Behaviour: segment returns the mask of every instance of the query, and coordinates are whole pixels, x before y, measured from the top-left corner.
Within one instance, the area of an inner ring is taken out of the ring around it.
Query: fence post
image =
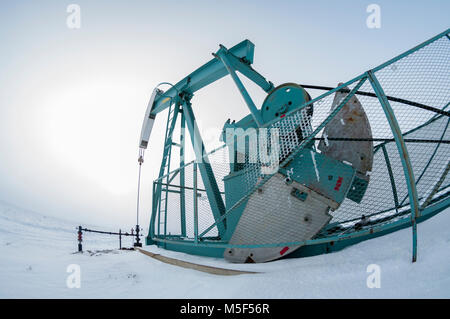
[[[142,247],[142,243],[140,243],[139,233],[140,229],[139,231],[139,225],[136,225],[136,231],[135,235],[136,237],[136,241],[133,246],[136,247]]]
[[[82,228],[80,225],[78,228],[78,252],[82,252]]]
[[[121,229],[119,229],[119,249],[123,248],[122,247],[121,242],[121,235],[122,237]]]

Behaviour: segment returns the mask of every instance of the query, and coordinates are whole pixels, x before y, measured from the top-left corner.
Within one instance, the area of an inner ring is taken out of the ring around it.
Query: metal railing
[[[121,228],[120,230],[119,228],[119,232],[110,232],[106,231],[94,230],[86,228],[81,227],[83,226],[78,226],[76,229],[78,230],[77,234],[78,246],[78,252],[82,252],[83,250],[82,244],[83,240],[83,232],[87,232],[94,233],[109,235],[119,236],[119,249],[122,249],[122,236],[128,237],[129,236],[134,237],[135,239],[134,247],[139,246],[137,247],[141,247],[140,239],[143,235],[133,229],[131,229],[130,233],[126,232],[122,232]]]

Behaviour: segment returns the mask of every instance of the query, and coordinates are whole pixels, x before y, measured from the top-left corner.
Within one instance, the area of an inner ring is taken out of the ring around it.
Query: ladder
[[[163,150],[163,156],[160,169],[159,176],[159,183],[158,187],[160,191],[155,194],[161,194],[157,201],[158,205],[158,235],[162,235],[161,234],[162,227],[164,236],[166,236],[167,232],[167,218],[168,198],[169,188],[168,186],[170,182],[168,173],[170,172],[170,163],[172,148],[172,138],[179,111],[180,113],[180,108],[179,104],[169,107],[168,116],[166,125],[165,142]],[[165,186],[161,191],[162,183],[165,183]],[[163,176],[167,174],[167,176]]]

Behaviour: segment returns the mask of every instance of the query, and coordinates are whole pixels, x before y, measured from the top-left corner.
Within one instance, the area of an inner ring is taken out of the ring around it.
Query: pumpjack
[[[313,251],[326,252],[412,224],[424,219],[427,211],[434,214],[450,205],[446,183],[449,163],[445,164],[445,153],[448,116],[447,105],[419,103],[386,94],[377,76],[394,63],[399,64],[424,47],[429,47],[449,36],[447,31],[379,67],[368,71],[350,81],[326,89],[325,94],[313,99],[307,89],[324,89],[320,87],[287,82],[276,86],[252,67],[255,45],[247,39],[228,49],[222,44],[211,60],[175,84],[162,83],[153,90],[146,110],[139,143],[141,156],[148,147],[154,122],[158,113],[168,110],[163,155],[158,178],[153,184],[151,219],[146,243],[195,254],[219,257],[237,263],[270,261],[285,257],[309,255]],[[224,144],[220,149],[207,153],[194,113],[193,100],[195,92],[228,75],[231,77],[249,111],[248,115],[236,121],[227,120],[218,136]],[[414,177],[415,169],[407,145],[410,136],[442,121],[444,126],[435,131],[439,143],[429,142],[437,154],[429,160],[429,169],[434,165],[444,167],[430,182],[433,190],[425,195],[417,191],[420,182]],[[429,112],[430,116],[422,118],[424,123],[409,129],[402,127],[393,111],[397,105]],[[259,107],[255,104],[240,78],[238,72],[259,86],[268,95]],[[391,199],[388,204],[374,202],[374,193],[385,187]],[[185,139],[189,135],[195,155],[194,161],[185,163]],[[212,158],[221,152],[227,170],[218,172],[216,162]],[[179,147],[179,165],[171,170],[175,155],[173,149]],[[381,132],[381,125],[385,126],[383,138],[374,137],[372,132]],[[180,138],[176,142],[174,134],[179,123]],[[401,203],[399,197],[408,197]],[[400,183],[399,172],[404,174]],[[167,90],[160,89],[164,85],[168,86]],[[448,59],[444,66],[448,68]]]

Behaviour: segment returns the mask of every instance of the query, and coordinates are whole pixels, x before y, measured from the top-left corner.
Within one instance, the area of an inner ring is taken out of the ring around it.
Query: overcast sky
[[[450,1],[258,1],[254,0],[226,1],[56,1],[0,1],[0,200],[49,215],[59,216],[77,223],[91,223],[107,227],[132,226],[135,222],[138,138],[147,102],[155,85],[163,81],[175,83],[210,59],[220,43],[230,47],[247,38],[256,45],[254,67],[276,85],[291,82],[333,86],[339,82],[348,80],[448,28]],[[192,100],[201,131],[217,132],[216,138],[206,140],[208,145],[217,144],[221,128],[228,118],[238,120],[249,112],[231,80],[227,77],[197,93]],[[150,212],[150,185],[159,172],[166,115],[162,113],[157,119],[143,170],[142,225],[147,228]],[[368,29],[366,7],[373,2],[381,7],[381,29]],[[74,3],[82,9],[80,29],[70,29],[66,22],[68,15],[67,6]],[[249,90],[258,105],[266,95],[252,85]]]

